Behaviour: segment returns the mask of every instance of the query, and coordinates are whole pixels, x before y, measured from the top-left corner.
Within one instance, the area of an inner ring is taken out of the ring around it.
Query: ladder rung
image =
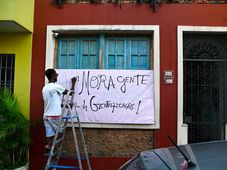
[[[67,127],[66,125],[62,127],[60,127],[60,131],[64,131]]]
[[[54,168],[67,169],[81,169],[79,167],[75,166],[66,166],[56,165],[50,164],[49,163],[48,168]]]
[[[51,154],[49,151],[49,153],[45,153],[44,156],[51,156],[49,155],[53,156],[57,154],[59,152],[56,151]]]
[[[74,156],[61,155],[60,158],[61,159],[71,159],[78,160],[78,158]],[[80,160],[87,160],[86,156],[82,156],[81,155]]]
[[[63,116],[65,117],[61,118],[64,119],[70,119],[71,117],[72,116]],[[72,117],[72,118],[77,118],[77,116],[73,116]]]
[[[65,138],[63,137],[60,138],[53,142],[56,144],[60,142]]]

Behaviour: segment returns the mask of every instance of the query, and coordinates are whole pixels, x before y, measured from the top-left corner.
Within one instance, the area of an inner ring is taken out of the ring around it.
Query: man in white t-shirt
[[[58,84],[56,84],[58,75],[54,69],[47,69],[45,72],[45,74],[49,82],[43,87],[42,92],[44,103],[44,114],[43,116],[44,120],[44,124],[46,132],[46,143],[45,147],[46,149],[50,149],[51,145],[51,143],[56,133],[57,127],[60,120],[61,110],[61,106],[62,94],[67,94],[68,90],[66,89],[62,86]],[[71,80],[72,84],[71,90],[74,90],[76,79],[74,76]]]

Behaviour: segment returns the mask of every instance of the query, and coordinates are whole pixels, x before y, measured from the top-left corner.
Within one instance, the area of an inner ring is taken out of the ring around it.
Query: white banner
[[[153,86],[153,70],[80,70],[58,69],[57,72],[59,74],[58,79],[58,83],[69,89],[71,88],[71,78],[76,76],[77,80],[75,91],[75,101],[77,106],[77,110],[80,117],[81,122],[94,123],[104,123],[127,124],[154,124],[154,109]]]

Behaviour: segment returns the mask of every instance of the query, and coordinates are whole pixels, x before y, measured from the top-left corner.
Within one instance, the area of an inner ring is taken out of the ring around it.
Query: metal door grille
[[[0,54],[0,89],[8,88],[9,89],[13,92],[14,88],[14,71],[15,59],[15,55],[13,54]]]
[[[200,142],[224,139],[225,127],[225,105],[226,81],[226,76],[225,72],[226,64],[226,56],[225,43],[227,46],[227,35],[223,40],[223,35],[200,35],[186,34],[184,37],[184,123],[188,124],[188,135],[189,143]]]

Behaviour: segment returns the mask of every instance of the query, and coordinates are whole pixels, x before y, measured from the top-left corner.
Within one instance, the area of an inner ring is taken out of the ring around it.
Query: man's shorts
[[[46,137],[50,137],[55,136],[58,126],[58,125],[61,120],[60,116],[45,116],[44,119],[44,124],[46,133]]]

